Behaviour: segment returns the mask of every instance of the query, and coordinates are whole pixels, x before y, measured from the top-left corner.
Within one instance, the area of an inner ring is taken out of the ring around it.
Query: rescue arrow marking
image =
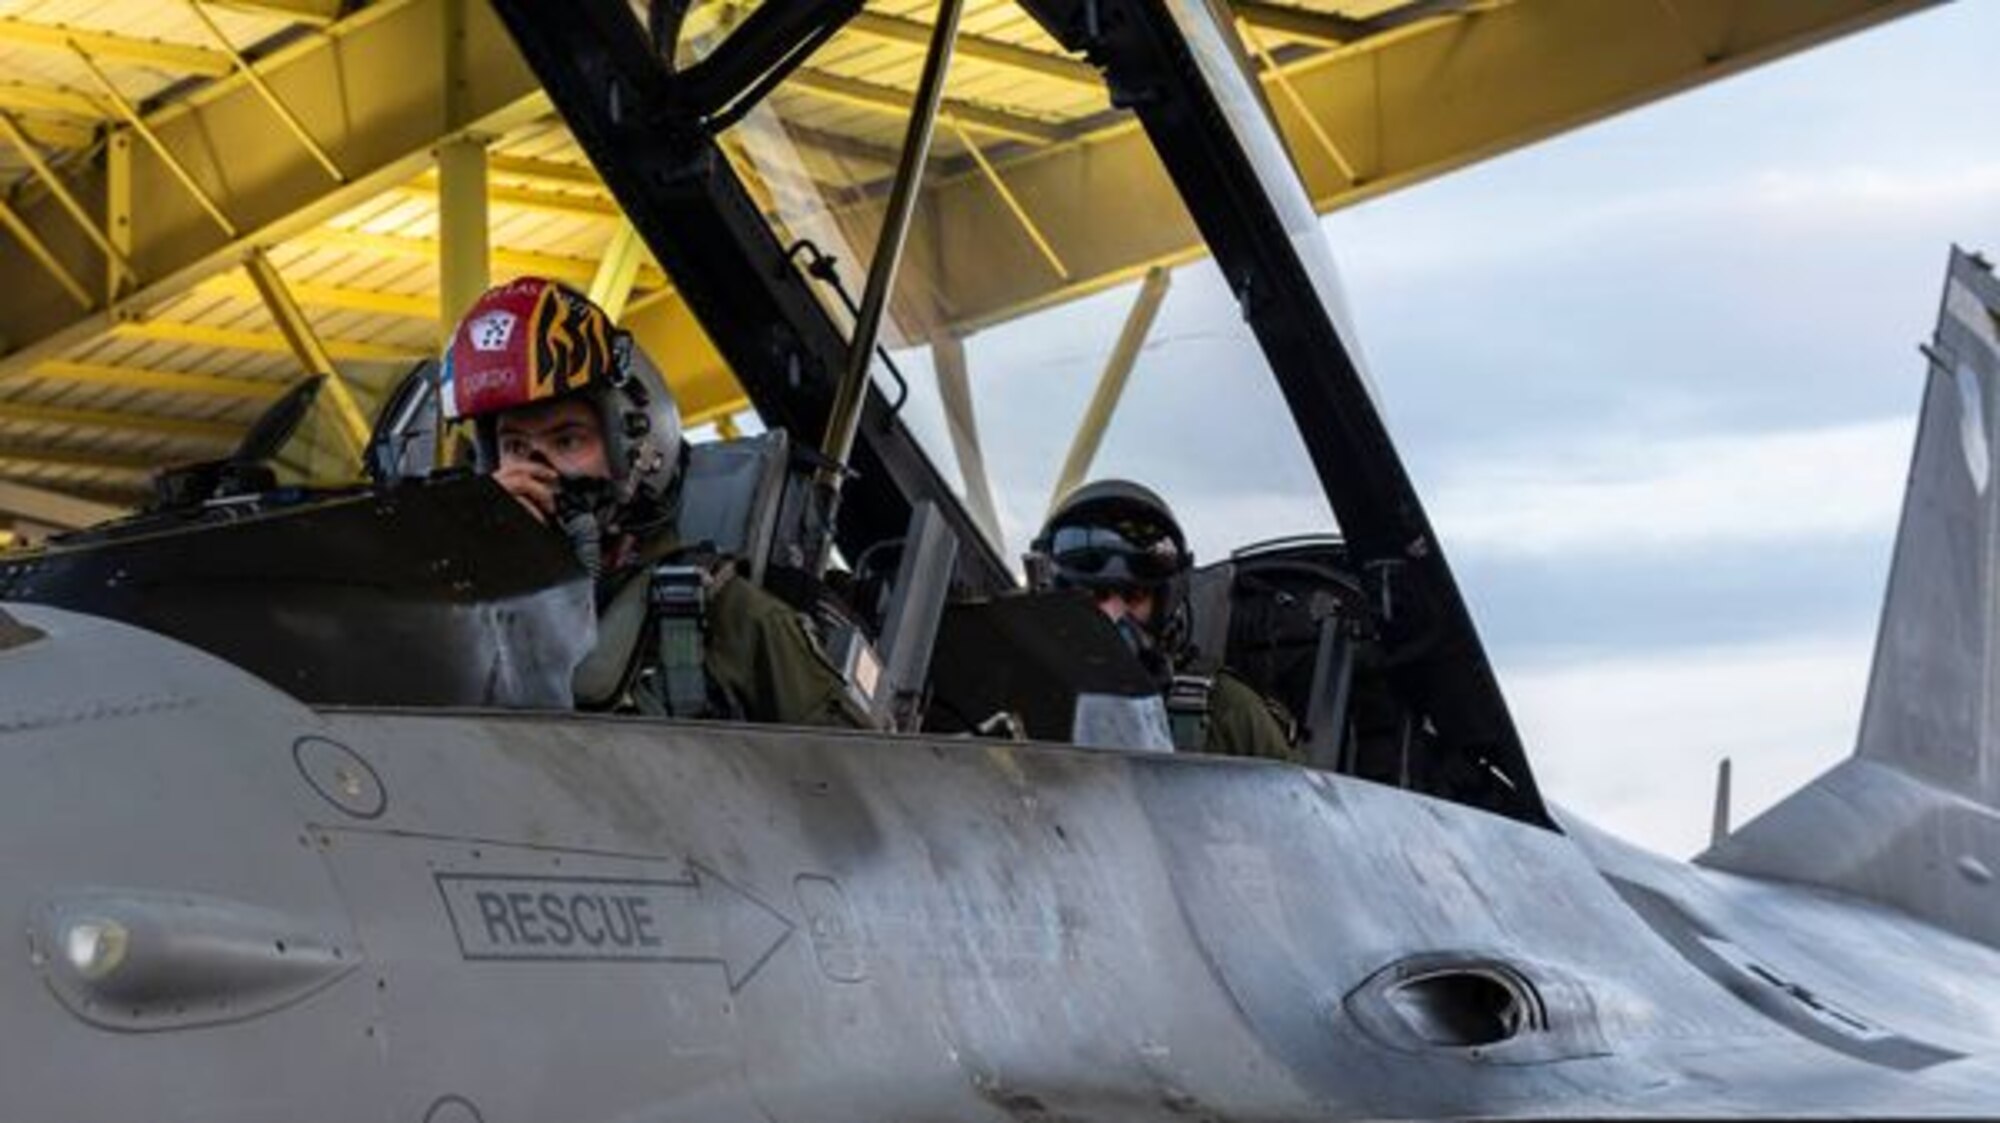
[[[698,864],[690,863],[685,880],[513,875],[471,875],[440,873],[434,876],[464,959],[481,961],[616,961],[720,964],[733,994],[745,986],[788,938],[796,925],[774,908]]]

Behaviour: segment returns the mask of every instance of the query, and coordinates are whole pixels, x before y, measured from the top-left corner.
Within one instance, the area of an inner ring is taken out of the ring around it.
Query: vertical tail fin
[[[1990,884],[2000,866],[2000,458],[2000,281],[1983,258],[1953,250],[1936,337],[1925,351],[1931,362],[1856,755],[1710,848],[1698,861],[1717,868],[1820,885],[1886,902],[1988,944],[2000,946],[2000,896]]]
[[[1856,754],[1990,806],[2000,806],[2000,712],[1995,708],[1996,659],[2000,659],[2000,480],[1996,480],[1994,419],[2000,408],[2000,282],[1981,259],[1954,249],[1935,341],[1926,351],[1931,366]]]

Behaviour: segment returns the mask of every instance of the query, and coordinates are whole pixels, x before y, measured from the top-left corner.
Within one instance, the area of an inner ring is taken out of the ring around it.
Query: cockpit
[[[1536,823],[1548,821],[1489,667],[1386,432],[1345,314],[1332,262],[1243,44],[1205,2],[1167,0],[1146,20],[1100,24],[1089,2],[943,3],[936,21],[862,13],[860,3],[601,2],[495,6],[691,313],[637,339],[676,386],[726,373],[752,403],[692,445],[684,482],[682,534],[742,559],[753,579],[819,620],[829,655],[897,735],[1074,742],[1079,697],[1153,690],[1083,598],[1024,589],[1020,557],[1054,500],[1090,478],[1138,478],[1174,498],[1199,563],[1188,584],[1196,647],[1290,711],[1309,765],[1429,793]],[[471,468],[438,407],[435,364],[423,364],[383,392],[366,445],[342,436],[341,401],[325,380],[303,380],[228,458],[163,474],[150,510],[0,564],[0,595],[99,612],[190,641],[317,705],[569,709],[596,638],[590,584],[562,544]],[[1034,117],[996,115],[951,69],[956,42],[998,43],[1030,20],[1071,50],[1060,117],[1094,122],[1075,136]],[[884,113],[883,91],[836,84],[813,60],[867,47],[852,23],[889,20],[927,45],[915,100]]]

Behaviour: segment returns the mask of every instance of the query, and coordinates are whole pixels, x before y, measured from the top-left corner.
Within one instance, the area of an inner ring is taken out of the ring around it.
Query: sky
[[[1849,754],[1855,739],[1925,367],[1915,347],[1933,330],[1950,245],[2000,254],[2000,148],[1991,143],[2000,94],[1988,47],[2000,39],[2000,1],[1972,0],[1915,15],[1326,219],[1325,223],[1388,414],[1490,646],[1545,795],[1632,840],[1681,856],[1705,846],[1717,760],[1733,758],[1737,823]]]
[[[1706,845],[1717,761],[1733,759],[1738,824],[1852,751],[1925,368],[1915,346],[1931,334],[1950,245],[2000,253],[2000,74],[1989,57],[2000,36],[2000,0],[1968,0],[1857,35],[1324,218],[1379,398],[1492,655],[1545,797],[1633,841],[1682,857]],[[1174,503],[1202,560],[1270,536],[1333,526],[1290,421],[1211,263],[1180,270],[1093,471],[1153,483]],[[1010,549],[1018,551],[1039,521],[1072,430],[1133,296],[1127,287],[969,339],[975,400]],[[911,425],[943,451],[942,424],[917,351],[902,356],[917,385]]]

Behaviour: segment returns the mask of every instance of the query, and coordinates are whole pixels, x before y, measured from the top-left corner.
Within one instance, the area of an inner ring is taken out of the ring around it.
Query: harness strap
[[[1211,696],[1215,681],[1213,675],[1175,674],[1165,697],[1173,743],[1179,752],[1201,752],[1206,744],[1211,710]]]
[[[656,627],[661,694],[670,717],[699,718],[711,716],[713,711],[705,662],[705,643],[709,595],[708,576],[701,566],[665,564],[654,566],[649,594]]]

